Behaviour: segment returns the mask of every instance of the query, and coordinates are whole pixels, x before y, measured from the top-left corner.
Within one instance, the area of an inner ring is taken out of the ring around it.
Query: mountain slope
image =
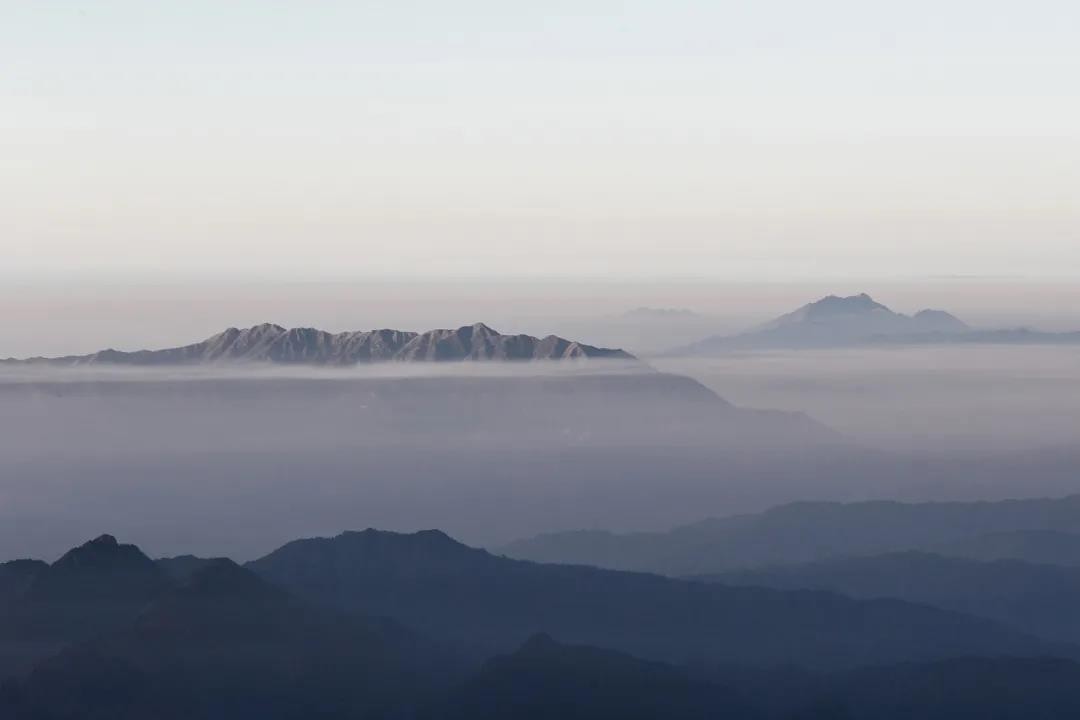
[[[782,589],[808,589],[832,591],[856,598],[895,598],[992,619],[1052,641],[1080,642],[1080,569],[1027,563],[1013,560],[997,561],[988,563],[945,557],[923,552],[903,552],[863,557],[840,558],[813,563],[746,570],[708,576],[709,580],[731,585],[767,587]]]
[[[518,720],[595,720],[609,718],[650,720],[661,717],[670,720],[712,719],[745,720],[762,716],[729,690],[695,677],[687,670],[658,663],[645,661],[613,651],[590,647],[564,645],[545,635],[536,635],[511,654],[489,660],[478,674],[454,692],[438,711],[423,716],[432,720],[474,720],[514,718]]]
[[[701,718],[793,720],[946,720],[1057,720],[1080,714],[1080,665],[1064,660],[1033,658],[961,658],[922,664],[889,665],[825,675],[782,669],[757,669],[732,666],[683,668],[651,662],[599,648],[565,645],[542,636],[533,639],[511,655],[496,658],[448,698],[436,712],[421,715],[427,719],[518,718],[529,720],[659,718]]]
[[[165,574],[135,546],[118,543],[112,536],[104,535],[70,551],[52,564],[22,562],[17,577],[0,596],[0,676],[23,673],[36,662],[65,646],[122,627],[133,620],[149,602],[170,586]]]
[[[1066,566],[1080,566],[1080,533],[1064,532],[1052,530],[1012,530],[978,535],[934,546],[933,551],[946,556],[988,561],[1013,559],[1027,562]]]
[[[456,671],[408,633],[395,626],[313,610],[229,561],[216,561],[195,572],[187,582],[159,596],[130,626],[78,644],[40,665],[0,701],[3,717],[64,719],[221,718],[253,719],[399,717],[403,710],[454,678]]]
[[[940,546],[988,533],[1018,530],[1044,530],[1080,532],[1080,495],[1057,499],[1010,500],[997,502],[907,503],[880,501],[852,503],[810,502],[782,505],[761,513],[713,519],[661,533],[614,534],[601,531],[584,531],[547,534],[507,545],[502,551],[513,557],[543,562],[583,563],[602,567],[680,575],[702,574],[767,565],[803,563],[856,554],[866,555]]]
[[[861,602],[826,593],[737,588],[576,566],[542,565],[499,557],[463,545],[436,531],[406,535],[368,530],[326,538],[295,541],[246,567],[314,603],[365,614],[389,616],[430,636],[454,641],[483,654],[509,651],[537,632],[548,632],[569,642],[607,647],[654,660],[681,662],[693,657],[714,662],[765,664],[795,663],[822,668],[965,655],[1045,653],[1049,647],[987,622],[898,601]]]
[[[419,333],[384,329],[333,334],[312,328],[286,328],[270,323],[243,329],[231,328],[201,342],[169,349],[126,352],[109,349],[87,355],[56,358],[34,358],[26,362],[66,366],[105,365],[162,366],[238,362],[343,366],[384,361],[422,362],[478,360],[501,361],[597,359],[633,360],[632,356],[622,350],[599,348],[553,336],[538,338],[526,335],[503,335],[481,323],[454,329],[442,329]]]
[[[26,559],[0,563],[0,603],[23,594],[29,586],[33,583],[37,576],[48,569],[48,564],[42,561]]]

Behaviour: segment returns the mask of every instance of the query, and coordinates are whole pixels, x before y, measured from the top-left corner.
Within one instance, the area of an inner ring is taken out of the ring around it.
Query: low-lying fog
[[[971,451],[996,452],[1073,444],[1080,441],[1080,347],[1016,346],[931,347],[782,351],[732,355],[703,359],[657,359],[650,362],[664,371],[685,374],[698,379],[731,402],[745,406],[803,411],[859,442],[892,449],[943,452]]]
[[[922,348],[909,350],[810,352],[655,362],[661,372],[629,371],[625,365],[473,365],[364,368],[353,370],[243,368],[231,371],[143,371],[4,368],[0,377],[0,557],[48,557],[106,531],[161,555],[190,552],[251,558],[293,538],[367,527],[402,530],[438,527],[471,544],[492,546],[541,532],[578,528],[662,530],[702,518],[748,511],[799,499],[975,499],[1066,494],[1080,489],[1080,352],[1059,348]],[[841,435],[799,414],[750,412],[743,407],[805,411]],[[732,405],[685,375],[700,379]]]

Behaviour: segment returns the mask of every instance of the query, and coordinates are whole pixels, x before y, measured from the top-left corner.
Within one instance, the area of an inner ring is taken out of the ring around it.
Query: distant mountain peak
[[[505,335],[482,323],[419,333],[386,329],[337,333],[332,333],[314,328],[285,328],[271,322],[242,329],[231,327],[201,342],[174,348],[128,352],[109,349],[88,355],[57,358],[36,358],[26,361],[57,365],[76,366],[100,364],[146,366],[196,365],[232,362],[342,366],[380,362],[516,361],[602,359],[634,360],[633,356],[619,349],[601,348],[553,336],[538,338],[524,334]]]
[[[970,326],[952,314],[943,310],[933,309],[922,309],[912,317],[924,332],[936,332],[957,333],[971,330]]]
[[[828,295],[739,335],[709,337],[682,350],[691,354],[732,349],[805,348],[847,346],[879,341],[885,338],[893,339],[939,337],[967,333],[971,328],[954,316],[942,310],[923,310],[911,316],[896,312],[864,292],[851,296]]]
[[[825,318],[841,315],[870,313],[881,311],[892,314],[889,308],[873,299],[869,294],[862,293],[857,295],[847,296],[830,295],[810,303],[795,311],[778,319],[778,323],[786,318],[797,321]]]

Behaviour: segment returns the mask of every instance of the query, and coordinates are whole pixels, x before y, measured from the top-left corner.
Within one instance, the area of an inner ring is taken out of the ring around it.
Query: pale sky
[[[535,276],[682,277],[782,280],[982,275],[1064,279],[1080,276],[1080,41],[1080,3],[1063,0],[818,0],[651,0],[487,0],[285,1],[0,0],[0,279],[164,277],[308,280],[377,277]]]

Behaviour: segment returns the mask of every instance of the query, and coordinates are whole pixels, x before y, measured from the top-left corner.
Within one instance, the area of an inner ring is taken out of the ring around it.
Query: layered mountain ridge
[[[1079,706],[1077,647],[1043,639],[977,616],[897,599],[854,599],[832,592],[745,587],[596,569],[515,561],[468,546],[437,530],[404,534],[371,530],[292,542],[243,567],[230,560],[184,557],[155,563],[137,548],[105,535],[72,550],[54,564],[0,564],[38,586],[49,574],[65,580],[65,601],[23,587],[0,605],[0,717],[22,720],[233,718],[240,720],[363,719],[601,718],[703,720],[714,716],[756,720],[998,717],[1012,719],[1074,717]],[[151,577],[150,587],[117,579]],[[173,576],[177,559],[189,571]]]
[[[633,356],[619,349],[601,348],[551,335],[542,338],[521,334],[505,335],[482,323],[451,329],[438,329],[420,333],[388,329],[334,333],[312,328],[288,328],[267,323],[243,329],[233,327],[198,343],[158,350],[123,351],[108,349],[85,355],[7,361],[69,366],[104,365],[160,366],[247,362],[341,366],[380,362],[515,361],[601,359],[634,360]]]

